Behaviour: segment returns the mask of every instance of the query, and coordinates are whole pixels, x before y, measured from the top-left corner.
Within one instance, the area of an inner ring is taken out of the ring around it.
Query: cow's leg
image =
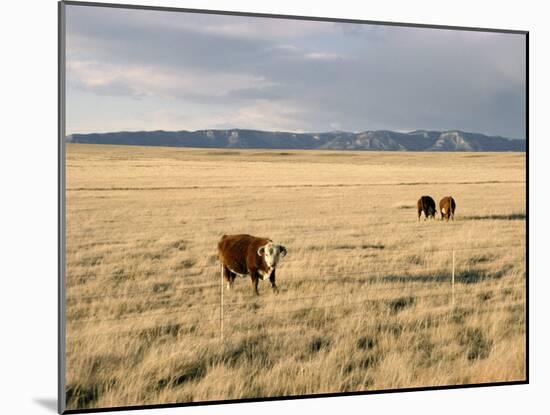
[[[422,210],[418,210],[418,221],[420,221]]]
[[[229,268],[222,264],[222,274],[224,279],[227,283],[227,289],[230,290],[232,286],[234,280],[234,276],[229,269]]]
[[[269,280],[270,282],[274,293],[278,293],[278,288],[276,285],[275,278],[276,280],[275,271],[276,270],[273,270],[270,275]]]
[[[250,276],[251,274],[251,280],[253,289],[255,294],[258,295],[259,295],[258,287],[259,279],[259,278],[256,271],[251,271]]]
[[[228,286],[230,290],[233,286],[234,282],[236,278],[236,274],[230,271],[229,272],[229,279]]]

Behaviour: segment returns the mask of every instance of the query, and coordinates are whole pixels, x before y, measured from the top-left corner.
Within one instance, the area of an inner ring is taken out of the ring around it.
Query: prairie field
[[[66,381],[67,409],[178,403],[526,380],[526,338],[526,178],[525,153],[446,153],[226,150],[67,144],[66,159]],[[223,309],[217,243],[222,235],[239,233],[268,237],[286,246],[288,254],[277,267],[278,295],[272,292],[267,281],[260,281],[260,296],[254,295],[249,278],[236,280],[232,290],[223,289]],[[455,221],[417,220],[416,201],[423,195],[431,195],[436,202],[451,194],[457,203]]]

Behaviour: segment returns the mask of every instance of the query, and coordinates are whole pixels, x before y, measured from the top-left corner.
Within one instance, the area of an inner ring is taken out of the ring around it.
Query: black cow
[[[436,210],[436,206],[435,202],[433,198],[429,196],[421,196],[417,203],[418,217],[419,221],[422,213],[424,211],[425,219],[430,218],[435,219]]]

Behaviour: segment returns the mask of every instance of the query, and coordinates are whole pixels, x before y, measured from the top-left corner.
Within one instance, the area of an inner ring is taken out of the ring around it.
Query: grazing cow
[[[417,203],[418,217],[419,221],[423,211],[426,219],[430,217],[435,220],[436,209],[436,205],[433,198],[429,196],[421,196]]]
[[[230,289],[237,275],[243,277],[250,275],[254,292],[258,295],[258,280],[268,278],[274,292],[279,292],[275,282],[275,269],[280,259],[286,255],[287,251],[285,247],[281,245],[273,243],[273,241],[267,238],[260,238],[245,234],[239,235],[223,235],[218,244],[218,254],[221,264],[223,278],[227,281],[228,290]]]
[[[452,196],[449,196],[442,198],[439,204],[440,208],[441,218],[441,220],[445,219],[448,221],[450,217],[453,221],[454,219],[454,215],[456,207],[456,205],[455,201]]]

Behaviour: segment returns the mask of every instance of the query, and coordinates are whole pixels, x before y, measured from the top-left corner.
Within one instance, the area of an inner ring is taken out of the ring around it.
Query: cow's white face
[[[287,251],[285,247],[281,245],[275,244],[272,241],[263,246],[258,249],[258,255],[263,257],[268,267],[272,268],[276,267],[280,259],[286,255]]]

